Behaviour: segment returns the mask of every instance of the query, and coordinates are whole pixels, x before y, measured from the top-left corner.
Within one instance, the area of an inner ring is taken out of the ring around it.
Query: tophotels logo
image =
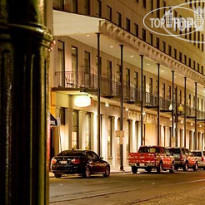
[[[143,20],[143,23],[145,27],[153,33],[158,34],[156,35],[171,36],[186,41],[196,43],[204,43],[204,39],[198,34],[193,33],[204,32],[204,28],[205,24],[204,25],[205,8],[200,7],[195,7],[196,3],[200,3],[201,6],[201,1],[194,1],[190,2],[187,2],[176,6],[168,7],[163,7],[153,10],[146,14]],[[162,10],[164,14],[160,19],[159,17]],[[194,34],[195,38],[191,37],[191,34]],[[157,19],[153,17],[158,16]],[[178,16],[176,15],[180,15],[180,17]],[[189,6],[192,5],[192,7]]]

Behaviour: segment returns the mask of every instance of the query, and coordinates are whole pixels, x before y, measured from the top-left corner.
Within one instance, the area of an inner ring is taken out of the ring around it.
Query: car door
[[[165,148],[166,153],[166,157],[167,163],[168,168],[172,167],[173,157],[171,154],[170,150],[166,149]]]
[[[86,158],[88,163],[87,163],[91,170],[91,173],[95,173],[96,171],[96,163],[93,159],[93,155],[91,151],[87,151],[86,154]]]
[[[203,165],[205,168],[205,151],[203,151],[202,154],[202,159]]]
[[[96,153],[92,152],[91,152],[93,160],[93,166],[96,173],[99,172],[101,172],[100,165],[100,159],[98,155]]]
[[[195,159],[198,163],[200,166],[202,163],[202,156],[203,156],[201,151],[195,151],[191,153],[193,154]]]
[[[188,161],[188,166],[191,166],[189,164],[190,164],[189,160],[190,162],[189,151],[188,149],[185,149],[185,155],[186,161]]]
[[[161,147],[160,149],[160,153],[163,163],[163,168],[167,169],[168,167],[168,163],[166,153],[165,148]]]
[[[194,156],[191,152],[191,151],[188,150],[189,155],[188,153],[189,162],[189,166],[194,166],[195,162],[195,160]]]
[[[94,152],[92,152],[93,160],[93,161],[95,164],[95,172],[104,172],[103,163],[99,156]]]

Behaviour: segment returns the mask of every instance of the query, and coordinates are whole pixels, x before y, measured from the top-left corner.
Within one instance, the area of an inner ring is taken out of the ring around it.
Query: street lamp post
[[[27,205],[48,204],[48,165],[46,157],[47,149],[47,120],[49,117],[48,112],[48,64],[49,50],[52,38],[48,31],[44,26],[45,18],[45,14],[43,9],[45,5],[45,1],[30,0],[24,1],[10,1],[0,0],[0,12],[1,16],[0,21],[0,86],[0,154],[1,167],[0,172],[0,204],[16,204]]]

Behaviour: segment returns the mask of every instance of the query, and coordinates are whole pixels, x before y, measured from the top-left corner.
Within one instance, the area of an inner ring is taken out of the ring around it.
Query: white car
[[[191,152],[193,153],[193,154],[198,163],[198,167],[201,168],[203,168],[205,171],[205,151],[202,151],[196,150]]]

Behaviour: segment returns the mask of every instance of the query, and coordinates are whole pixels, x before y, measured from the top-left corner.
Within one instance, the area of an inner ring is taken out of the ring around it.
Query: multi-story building
[[[51,129],[51,154],[57,153],[62,150],[70,148],[91,149],[99,153],[114,167],[120,166],[120,143],[123,143],[123,160],[126,167],[128,153],[137,150],[140,145],[160,145],[168,147],[173,146],[182,146],[192,149],[204,149],[204,132],[205,108],[204,87],[205,83],[204,60],[204,44],[195,41],[204,41],[204,31],[182,31],[175,29],[173,33],[182,37],[178,38],[157,34],[164,32],[163,28],[153,28],[153,32],[143,24],[150,24],[147,19],[143,22],[144,18],[149,11],[152,18],[160,18],[164,16],[171,6],[175,6],[188,1],[178,1],[163,0],[146,1],[131,0],[127,1],[119,0],[53,0],[53,30],[55,38],[55,44],[51,59],[50,84],[50,111],[55,117],[60,119],[60,125]],[[204,1],[186,4],[188,10],[176,8],[171,15],[175,17],[184,17],[195,15],[191,10],[199,6],[204,9]],[[120,142],[118,131],[122,129],[120,118],[123,112],[123,126],[124,136]],[[100,79],[100,102],[98,100],[99,95],[98,79]],[[100,135],[98,131],[98,119],[100,119]],[[166,18],[167,26],[170,19]],[[100,116],[98,107],[100,103]],[[123,72],[123,79],[120,77]],[[100,56],[97,55],[100,50]]]

